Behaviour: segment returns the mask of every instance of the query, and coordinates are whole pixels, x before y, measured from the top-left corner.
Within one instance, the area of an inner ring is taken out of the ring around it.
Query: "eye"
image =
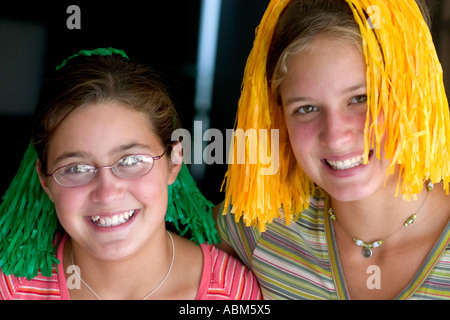
[[[308,114],[312,112],[314,112],[318,110],[317,107],[316,107],[312,105],[304,105],[306,106],[302,106],[296,110],[297,113],[304,114]]]
[[[127,167],[128,166],[134,166],[141,163],[146,162],[148,162],[147,158],[149,158],[149,157],[142,155],[129,155],[131,156],[127,156],[119,160],[118,164],[121,166]]]
[[[351,100],[350,104],[351,103],[352,104],[356,104],[363,103],[367,101],[367,95],[360,95],[355,97]]]
[[[95,168],[91,166],[88,165],[76,164],[75,165],[67,166],[64,171],[63,174],[78,174],[91,172],[95,170]]]

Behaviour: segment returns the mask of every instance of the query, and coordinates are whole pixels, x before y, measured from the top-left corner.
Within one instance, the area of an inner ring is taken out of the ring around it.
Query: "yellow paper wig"
[[[391,163],[387,174],[392,174],[396,166],[400,168],[398,191],[407,199],[422,190],[424,180],[430,179],[434,184],[443,181],[447,193],[450,181],[450,124],[448,104],[443,84],[442,68],[438,60],[429,30],[415,1],[405,0],[394,1],[380,0],[347,0],[362,35],[362,44],[367,66],[366,80],[367,84],[368,107],[365,131],[365,143],[364,160],[367,164],[369,149],[376,148],[376,154],[379,159],[382,147]],[[224,215],[230,206],[237,222],[242,217],[247,226],[256,226],[264,232],[267,224],[280,215],[281,208],[287,224],[309,205],[310,196],[315,192],[315,185],[303,172],[296,162],[289,141],[281,108],[269,88],[266,73],[266,61],[274,30],[280,15],[290,0],[271,0],[258,28],[252,50],[246,64],[234,130],[255,130],[259,143],[278,144],[275,149],[279,154],[279,169],[271,174],[263,173],[268,166],[260,152],[255,155],[255,149],[248,140],[245,145],[244,161],[239,162],[234,157],[239,146],[235,139],[232,143],[228,168],[226,176]],[[271,142],[264,130],[279,129],[279,139]],[[386,143],[381,145],[383,136]]]

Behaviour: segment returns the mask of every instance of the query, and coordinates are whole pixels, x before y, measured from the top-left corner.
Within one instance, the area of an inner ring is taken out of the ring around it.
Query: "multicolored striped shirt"
[[[339,260],[333,227],[329,214],[324,215],[326,199],[322,196],[317,195],[312,197],[310,207],[301,213],[298,220],[287,226],[281,209],[279,218],[274,219],[273,223],[267,225],[267,230],[262,233],[253,227],[246,227],[242,219],[236,224],[234,214],[219,215],[218,220],[219,233],[223,240],[233,248],[245,264],[251,268],[257,277],[263,292],[264,299],[325,299],[329,300],[350,299]],[[450,221],[431,252],[411,283],[398,295],[395,299],[450,299]]]
[[[196,300],[262,300],[262,295],[257,280],[253,273],[237,259],[216,248],[211,245],[203,244],[200,245],[203,255],[203,273]],[[28,280],[24,277],[16,277],[12,275],[6,275],[0,271],[0,300],[70,300],[69,292],[62,262],[58,266],[54,266],[50,277],[45,277],[39,272],[35,278]],[[56,256],[59,261],[63,261],[63,250],[65,241],[68,236],[64,235],[58,248]]]

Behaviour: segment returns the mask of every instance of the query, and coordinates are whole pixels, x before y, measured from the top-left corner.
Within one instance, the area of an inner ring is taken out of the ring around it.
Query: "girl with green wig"
[[[103,48],[90,51],[83,50],[64,61],[54,74],[45,80],[35,114],[31,142],[18,173],[3,199],[0,210],[0,299],[256,299],[260,297],[258,284],[253,274],[243,264],[212,246],[218,239],[211,216],[212,205],[203,197],[182,161],[181,143],[171,139],[172,132],[180,126],[177,114],[170,98],[154,71],[129,59],[123,51],[111,48]],[[167,231],[166,221],[175,228],[175,232]]]

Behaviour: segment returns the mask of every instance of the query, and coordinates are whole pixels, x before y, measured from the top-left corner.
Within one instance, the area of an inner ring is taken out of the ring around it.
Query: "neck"
[[[379,240],[384,240],[403,228],[405,221],[409,219],[412,215],[417,213],[417,221],[422,220],[427,214],[425,199],[428,193],[426,186],[423,191],[410,201],[404,200],[401,196],[395,197],[391,196],[396,192],[390,187],[386,186],[376,194],[362,200],[347,202],[340,201],[336,199],[331,198],[331,205],[337,218],[335,226],[342,229],[351,238],[355,237],[366,242],[371,242]]]
[[[66,247],[64,251],[64,260],[68,262],[68,265],[72,264],[71,255],[73,251],[74,264],[79,267],[81,279],[102,299],[142,299],[160,284],[166,275],[170,267],[172,259],[172,243],[167,233],[163,230],[152,237],[150,241],[146,244],[134,255],[118,260],[109,260],[101,259],[92,255],[73,240],[66,242]],[[81,295],[87,298],[97,299],[97,297],[81,282],[81,289],[73,289],[70,293],[71,297]]]

